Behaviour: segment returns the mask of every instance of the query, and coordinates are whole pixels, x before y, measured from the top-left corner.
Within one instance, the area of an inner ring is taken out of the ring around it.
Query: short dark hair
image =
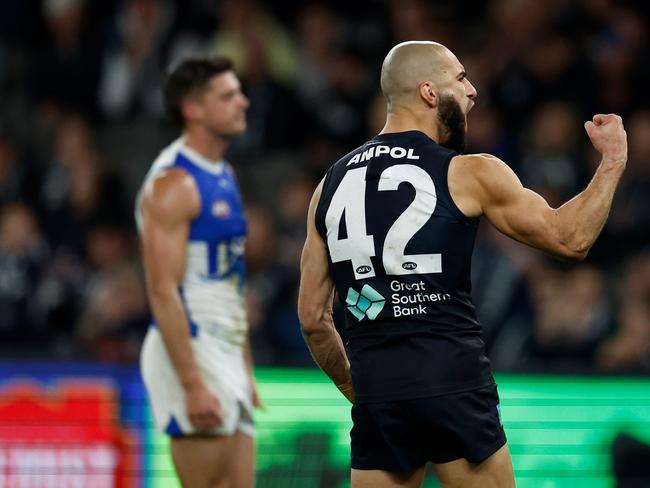
[[[204,89],[212,77],[221,73],[233,70],[234,64],[228,57],[211,57],[209,58],[194,58],[186,59],[179,64],[168,74],[164,83],[164,98],[167,115],[181,127],[185,125],[185,120],[182,111],[182,104],[187,97],[197,94]]]

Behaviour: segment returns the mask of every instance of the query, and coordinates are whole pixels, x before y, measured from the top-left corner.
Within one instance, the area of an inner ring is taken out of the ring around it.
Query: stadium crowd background
[[[596,112],[622,114],[629,138],[629,162],[604,231],[584,263],[569,266],[502,237],[483,222],[473,263],[474,296],[484,328],[488,353],[496,370],[648,372],[650,368],[650,45],[643,3],[606,0],[511,0],[322,2],[234,0],[124,0],[120,1],[44,0],[40,2],[3,2],[0,8],[0,354],[5,358],[76,359],[129,363],[136,361],[149,318],[133,219],[133,198],[144,174],[160,149],[177,135],[164,119],[160,89],[164,69],[185,55],[211,53],[233,56],[250,103],[248,132],[236,141],[229,155],[238,170],[248,208],[249,315],[257,364],[312,365],[295,313],[299,257],[305,233],[305,217],[310,195],[329,164],[382,129],[385,106],[377,85],[381,61],[392,44],[405,40],[438,40],[457,53],[480,97],[469,118],[469,152],[492,152],[510,164],[524,182],[556,206],[584,188],[599,161],[581,125]]]

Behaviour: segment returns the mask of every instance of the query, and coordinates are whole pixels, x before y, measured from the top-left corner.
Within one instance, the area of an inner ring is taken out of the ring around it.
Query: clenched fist
[[[602,154],[603,162],[612,163],[624,166],[627,161],[627,135],[623,126],[622,118],[614,114],[596,114],[592,120],[585,123],[585,129],[595,149]]]

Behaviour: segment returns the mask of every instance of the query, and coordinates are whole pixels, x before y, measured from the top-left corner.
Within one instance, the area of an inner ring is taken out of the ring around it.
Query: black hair
[[[233,70],[234,64],[228,57],[211,57],[209,58],[192,58],[184,60],[169,73],[164,83],[164,98],[166,111],[171,120],[181,127],[185,125],[185,119],[182,112],[182,104],[188,97],[196,94],[205,89],[209,81],[216,75]]]

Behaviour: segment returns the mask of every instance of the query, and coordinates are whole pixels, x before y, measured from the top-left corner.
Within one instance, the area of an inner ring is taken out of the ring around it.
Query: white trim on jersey
[[[142,218],[140,209],[142,196],[142,192],[148,182],[158,173],[168,167],[173,165],[176,160],[178,153],[182,153],[193,163],[200,168],[214,175],[219,175],[223,173],[225,165],[224,160],[216,161],[210,160],[186,145],[183,137],[179,137],[161,151],[159,155],[155,160],[146,175],[143,183],[136,197],[135,216],[138,231],[142,230]]]
[[[223,160],[217,161],[211,160],[205,157],[193,149],[186,145],[184,139],[180,138],[181,145],[179,151],[185,154],[191,161],[202,169],[212,174],[219,175],[223,173],[224,164]]]

